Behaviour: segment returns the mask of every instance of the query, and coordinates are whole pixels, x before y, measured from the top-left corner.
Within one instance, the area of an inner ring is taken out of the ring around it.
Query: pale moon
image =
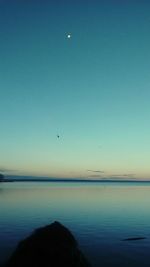
[[[69,40],[71,38],[71,34],[68,34],[67,37]]]

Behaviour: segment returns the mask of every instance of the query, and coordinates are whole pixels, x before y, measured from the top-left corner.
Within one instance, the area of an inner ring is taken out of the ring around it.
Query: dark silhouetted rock
[[[24,240],[20,242],[18,246],[6,265],[8,267],[27,267],[29,266],[36,267],[86,267],[90,266],[86,259],[82,253],[79,249],[76,241],[74,237],[69,230],[58,222],[54,222],[54,223],[42,228],[37,229],[33,234]]]

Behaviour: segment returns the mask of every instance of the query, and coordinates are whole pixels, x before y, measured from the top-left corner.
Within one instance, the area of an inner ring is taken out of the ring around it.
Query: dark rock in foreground
[[[69,230],[58,222],[54,222],[54,223],[42,228],[37,229],[33,234],[24,240],[20,242],[18,246],[6,265],[4,266],[11,267],[26,267],[30,266],[35,267],[76,267],[88,267],[90,266],[86,259],[80,250],[79,251],[78,245],[74,237]]]

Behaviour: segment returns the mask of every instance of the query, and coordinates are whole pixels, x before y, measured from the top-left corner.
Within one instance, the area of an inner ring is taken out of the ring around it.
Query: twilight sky
[[[150,29],[150,1],[96,0],[61,0],[44,0],[0,0],[0,170],[6,173],[20,174],[43,175],[55,177],[86,177],[97,178],[101,177],[132,178],[150,178],[150,169],[149,165],[150,155]],[[67,34],[71,34],[71,39],[67,38]]]

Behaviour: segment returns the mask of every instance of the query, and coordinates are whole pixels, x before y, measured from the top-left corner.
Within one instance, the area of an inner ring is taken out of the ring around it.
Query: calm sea
[[[139,267],[150,266],[150,183],[115,183],[102,183],[73,183],[65,182],[16,182],[12,183],[0,183],[0,262],[1,264],[9,257],[19,241],[29,235],[34,229],[51,223],[56,220],[62,223],[72,231],[78,242],[81,248],[90,261],[93,267],[115,267]],[[122,241],[123,239],[131,237],[146,237],[146,239],[135,241]]]

